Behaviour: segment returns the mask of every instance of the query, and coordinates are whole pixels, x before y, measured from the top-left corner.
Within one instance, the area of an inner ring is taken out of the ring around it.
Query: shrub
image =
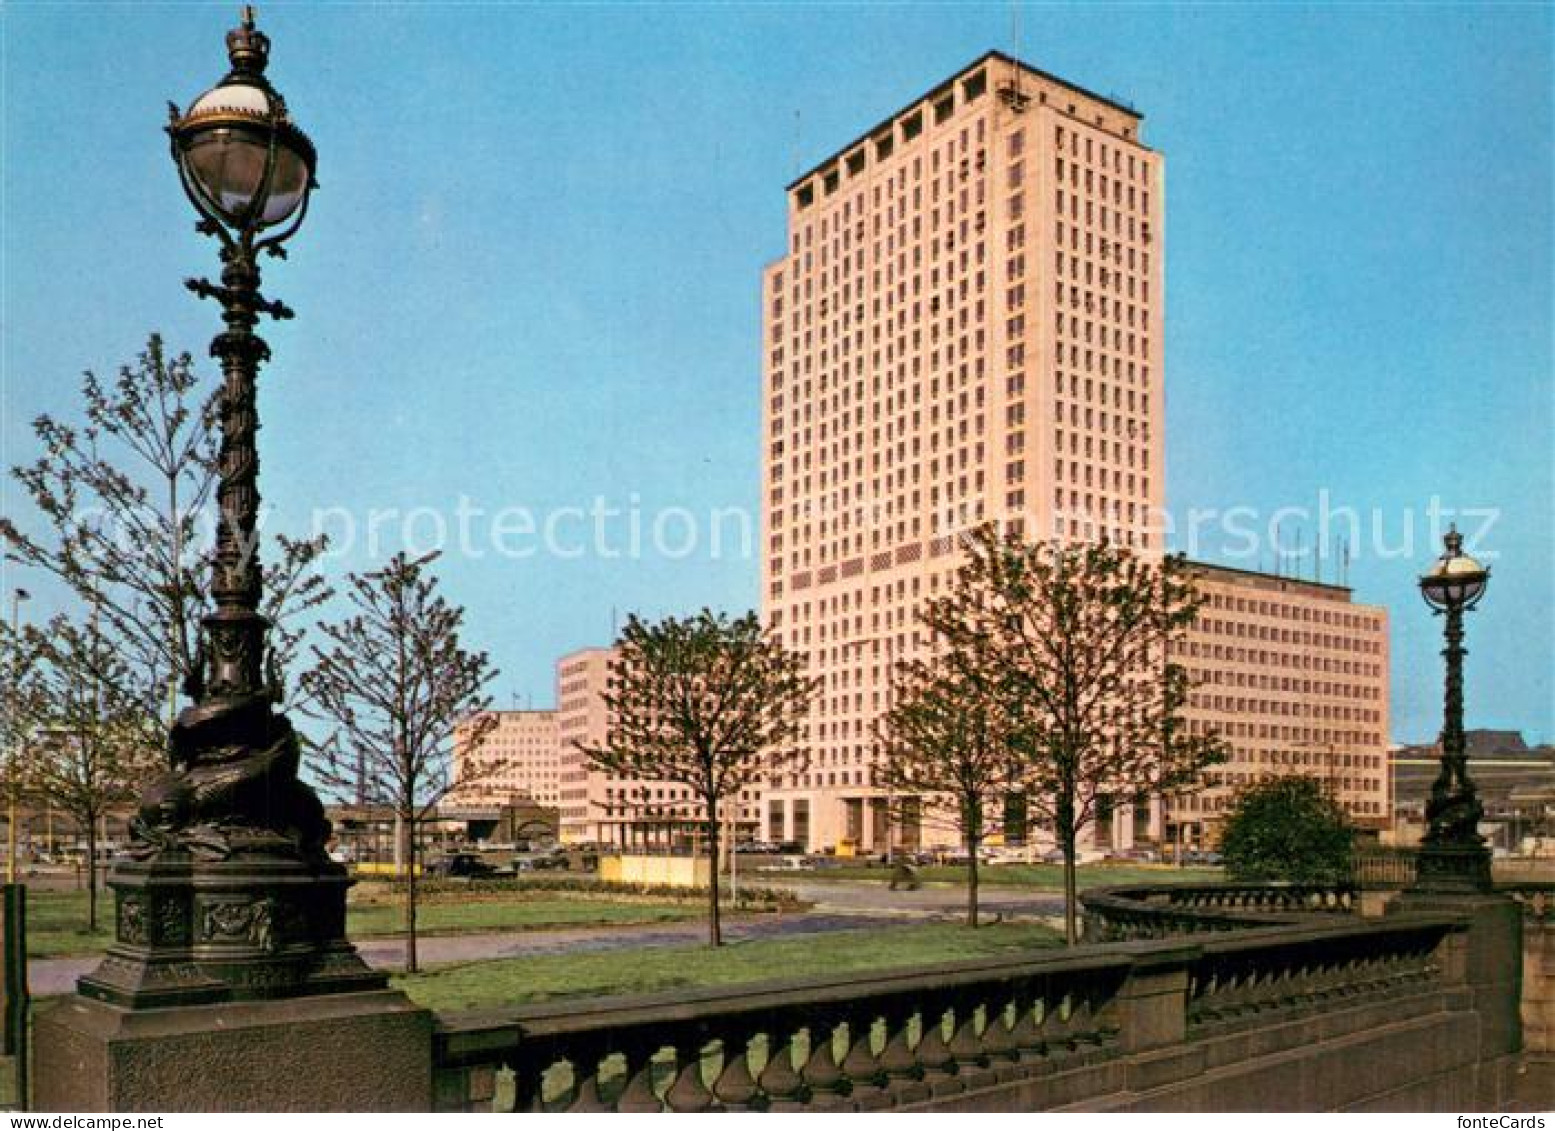
[[[1346,881],[1351,875],[1353,832],[1347,813],[1314,777],[1284,776],[1245,786],[1233,797],[1220,847],[1228,877],[1235,881],[1261,882],[1276,881],[1325,884]]]

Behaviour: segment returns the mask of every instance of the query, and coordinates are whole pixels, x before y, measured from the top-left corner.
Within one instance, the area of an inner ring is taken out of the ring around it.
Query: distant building
[[[561,839],[566,843],[595,842],[649,851],[689,846],[698,837],[703,805],[688,787],[677,783],[620,777],[594,767],[577,745],[603,746],[609,738],[610,713],[605,700],[614,648],[588,648],[561,657],[556,666],[557,735],[560,782]],[[754,832],[760,805],[759,790],[745,791],[735,818],[743,835]]]
[[[1237,788],[1269,777],[1300,774],[1323,781],[1358,826],[1380,829],[1387,825],[1391,811],[1388,767],[1389,643],[1387,610],[1355,603],[1345,587],[1195,562],[1192,566],[1205,604],[1176,660],[1187,668],[1195,685],[1186,714],[1191,733],[1218,732],[1232,749],[1232,760],[1209,771],[1210,789],[1171,801],[1167,806],[1166,838],[1202,843],[1214,840],[1218,823]]]
[[[913,819],[888,819],[888,794],[873,781],[872,725],[885,708],[893,664],[925,655],[927,635],[914,617],[926,600],[946,591],[961,560],[955,537],[982,520],[1021,520],[1032,537],[1078,539],[1100,536],[1147,552],[1160,548],[1155,519],[1164,498],[1162,363],[1162,157],[1141,142],[1138,111],[998,53],[989,53],[872,127],[787,186],[786,252],[763,271],[763,617],[823,682],[805,729],[810,765],[772,775],[767,787],[766,838],[878,852],[920,837]]]
[[[480,807],[505,804],[514,798],[526,798],[544,807],[556,807],[559,802],[561,762],[558,746],[557,712],[553,710],[500,710],[489,712],[483,717],[496,719],[494,727],[483,734],[479,748],[471,750],[474,719],[456,728],[454,751],[454,781],[458,783],[445,800],[447,805]]]
[[[788,185],[785,252],[763,270],[762,611],[765,620],[823,682],[804,730],[809,766],[772,774],[766,789],[766,838],[875,851],[924,839],[929,808],[890,817],[903,804],[874,783],[872,726],[887,707],[895,664],[926,655],[929,635],[916,619],[925,602],[948,591],[961,560],[956,537],[985,519],[1021,524],[1027,538],[1068,542],[1104,537],[1154,558],[1160,551],[1165,479],[1163,312],[1164,157],[1143,142],[1138,110],[993,51],[870,128]],[[1204,565],[1201,570],[1215,602],[1184,660],[1210,683],[1195,696],[1194,725],[1220,727],[1237,751],[1209,794],[1169,809],[1170,831],[1203,835],[1236,785],[1268,774],[1306,770],[1326,779],[1356,818],[1381,825],[1387,819],[1388,629],[1383,610],[1351,604],[1349,590]],[[1092,832],[1096,848],[1121,848],[1162,834],[1161,804],[1105,811]],[[1000,828],[1006,840],[1026,839],[1017,813]]]
[[[1466,745],[1469,756],[1468,770],[1486,813],[1481,829],[1495,848],[1510,852],[1555,851],[1555,746],[1530,747],[1519,731],[1479,729],[1465,731]],[[1425,827],[1425,805],[1440,767],[1440,743],[1399,746],[1391,752],[1390,766],[1393,783],[1397,841],[1404,844],[1417,842]]]

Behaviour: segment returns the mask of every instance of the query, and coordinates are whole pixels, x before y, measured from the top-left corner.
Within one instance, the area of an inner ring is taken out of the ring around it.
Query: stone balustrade
[[[1245,929],[1188,940],[1119,943],[857,977],[797,980],[715,991],[544,1003],[495,1014],[442,1015],[434,1041],[436,1107],[448,1111],[607,1111],[1013,1109],[1060,1105],[1064,1096],[1114,1089],[1138,1061],[1247,1024],[1296,1032],[1303,1018],[1440,993],[1452,974],[1442,955],[1462,926],[1453,917],[1401,917],[1386,921],[1322,920]]]
[[[1406,920],[1360,922],[1337,932],[1330,926],[1266,928],[1206,940],[1190,970],[1187,1012],[1190,1030],[1260,1023],[1271,1012],[1321,1011],[1333,1005],[1390,996],[1436,980],[1445,959],[1438,953],[1442,935],[1439,924],[1412,924]]]
[[[1349,915],[1358,908],[1357,890],[1349,885],[1244,884],[1222,883],[1185,885],[1137,885],[1093,889],[1082,894],[1087,940],[1096,942],[1163,938],[1207,931],[1221,931],[1296,921],[1314,915]]]

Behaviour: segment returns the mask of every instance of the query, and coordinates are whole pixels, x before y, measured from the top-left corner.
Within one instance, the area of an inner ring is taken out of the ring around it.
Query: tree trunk
[[[1077,917],[1077,891],[1075,833],[1072,828],[1066,828],[1063,832],[1064,872],[1065,937],[1067,945],[1073,946],[1078,944]]]
[[[979,924],[979,864],[976,842],[971,845],[969,852],[968,893],[967,920],[969,927],[976,928]]]
[[[722,945],[720,903],[719,862],[718,805],[716,796],[708,800],[707,811],[709,829],[708,842],[708,853],[710,864],[709,910],[709,946],[718,947]]]
[[[405,942],[405,973],[418,973],[417,938],[417,857],[414,831],[416,823],[413,819],[402,819],[400,831],[400,855],[406,866],[406,882],[404,908]]]
[[[96,818],[94,814],[86,820],[87,841],[88,928],[90,932],[95,932],[98,926],[97,853]]]

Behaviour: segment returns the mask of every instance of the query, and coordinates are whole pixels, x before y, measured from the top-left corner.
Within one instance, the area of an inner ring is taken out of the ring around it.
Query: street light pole
[[[231,71],[183,112],[171,105],[167,132],[182,187],[200,217],[196,230],[220,242],[221,282],[189,278],[188,290],[219,303],[224,327],[209,348],[220,364],[217,537],[210,581],[215,610],[203,618],[201,636],[182,690],[195,701],[176,716],[169,733],[170,768],[146,789],[131,828],[130,858],[114,867],[117,938],[102,966],[78,983],[82,995],[134,1008],[381,988],[386,979],[370,971],[345,939],[346,872],[325,853],[331,827],[313,790],[299,780],[300,742],[283,711],[281,677],[261,608],[263,577],[257,552],[259,502],[257,377],[271,350],[255,331],[260,317],[292,318],[290,307],[260,294],[260,256],[281,257],[307,213],[317,153],[266,76],[271,44],[245,7],[240,25],[225,37]]]
[[[1477,829],[1484,811],[1469,773],[1464,727],[1464,615],[1478,604],[1487,588],[1490,570],[1462,552],[1462,537],[1453,527],[1444,538],[1445,552],[1419,583],[1426,603],[1445,619],[1444,636],[1445,644],[1444,721],[1440,739],[1440,767],[1426,805],[1427,828],[1418,859],[1416,887],[1435,891],[1489,891],[1492,886],[1489,850]]]

